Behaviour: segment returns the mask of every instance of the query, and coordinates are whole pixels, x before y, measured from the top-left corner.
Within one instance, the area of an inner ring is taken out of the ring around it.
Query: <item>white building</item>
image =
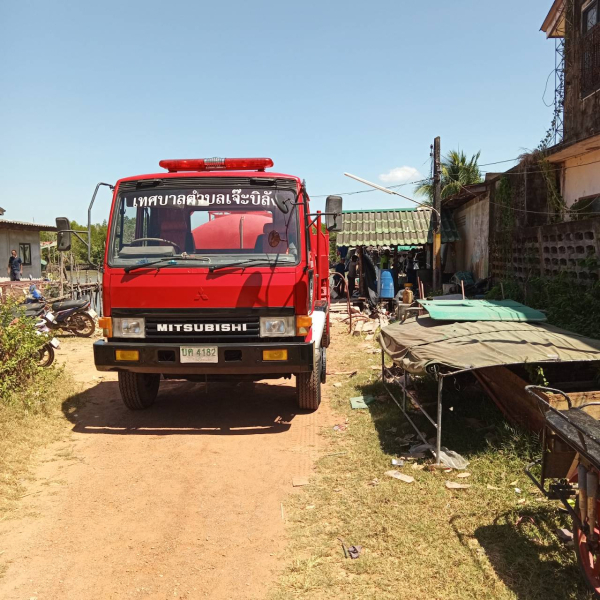
[[[28,279],[30,275],[34,278],[41,278],[41,272],[40,231],[57,231],[54,226],[8,220],[3,218],[5,210],[0,207],[0,279],[8,279],[7,268],[12,249],[16,250],[23,262],[23,277]]]
[[[562,123],[562,141],[549,149],[548,159],[559,171],[561,193],[567,207],[579,211],[585,217],[600,212],[600,0],[555,0],[542,26],[542,31],[557,41],[558,62],[556,82],[557,86],[556,125],[559,130]]]

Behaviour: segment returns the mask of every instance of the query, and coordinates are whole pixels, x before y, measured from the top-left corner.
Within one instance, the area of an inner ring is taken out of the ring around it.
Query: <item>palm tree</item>
[[[453,150],[448,153],[442,160],[441,195],[442,199],[449,197],[460,191],[465,186],[482,182],[482,176],[478,165],[478,161],[480,156],[480,151],[475,154],[468,161],[464,152]],[[431,204],[433,201],[433,192],[434,186],[432,181],[420,185],[415,191],[416,196],[423,196],[427,199],[426,203]]]

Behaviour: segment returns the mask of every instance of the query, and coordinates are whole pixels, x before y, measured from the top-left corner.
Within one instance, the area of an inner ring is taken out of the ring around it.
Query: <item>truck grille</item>
[[[192,315],[176,317],[170,316],[160,317],[156,316],[146,317],[146,339],[150,341],[204,343],[259,341],[259,331],[259,318],[251,316],[239,317],[234,316],[212,317],[196,317]]]

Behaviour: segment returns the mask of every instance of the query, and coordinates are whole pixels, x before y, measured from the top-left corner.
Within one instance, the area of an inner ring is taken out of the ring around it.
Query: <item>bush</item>
[[[509,299],[516,300],[534,308],[547,311],[548,323],[584,335],[595,338],[600,338],[600,281],[588,286],[576,283],[564,273],[554,279],[534,278],[522,285],[513,280],[503,282],[505,297]],[[501,299],[501,289],[498,284],[486,295],[488,299]]]
[[[34,320],[23,316],[23,307],[19,305],[13,300],[9,299],[0,304],[0,402],[8,403],[13,398],[15,394],[27,388],[40,369],[38,365],[39,357],[39,351],[47,340],[46,336],[37,334]]]

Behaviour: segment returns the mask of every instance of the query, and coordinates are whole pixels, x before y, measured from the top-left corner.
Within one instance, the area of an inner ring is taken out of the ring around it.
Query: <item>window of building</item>
[[[598,0],[594,0],[594,1],[584,6],[582,13],[582,19],[583,33],[586,33],[591,30],[594,26],[598,24],[599,20],[600,13],[600,9]]]
[[[600,89],[600,0],[593,0],[583,5],[581,14],[582,18],[582,43],[581,66],[581,97],[584,98],[594,93]]]
[[[24,265],[31,266],[31,245],[28,243],[19,243],[19,255]]]

